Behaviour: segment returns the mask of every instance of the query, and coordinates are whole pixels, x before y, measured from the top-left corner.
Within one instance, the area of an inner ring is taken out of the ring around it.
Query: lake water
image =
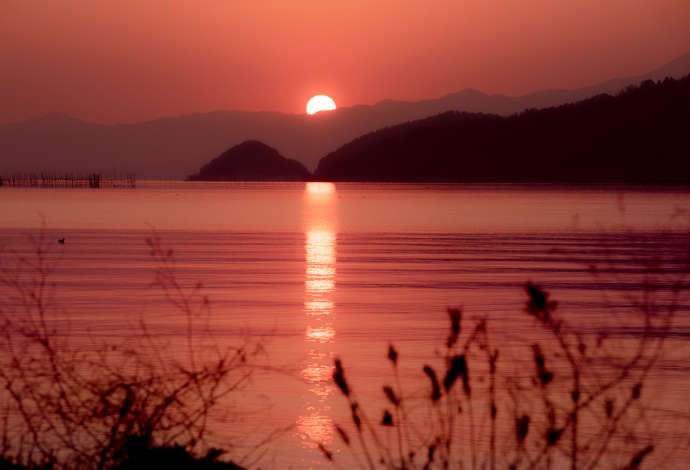
[[[350,456],[333,431],[333,423],[349,423],[349,408],[331,381],[333,358],[340,357],[362,403],[370,403],[373,417],[386,402],[380,386],[393,380],[385,355],[390,342],[399,350],[404,384],[415,394],[428,385],[420,369],[444,343],[448,327],[447,306],[463,306],[466,317],[487,317],[494,341],[505,349],[501,359],[519,369],[526,360],[532,373],[531,353],[518,352],[546,334],[525,311],[525,282],[540,283],[559,303],[558,311],[585,336],[601,328],[621,338],[620,346],[636,340],[639,329],[632,304],[651,265],[634,261],[664,260],[654,279],[666,294],[672,281],[687,273],[688,230],[686,209],[690,209],[690,192],[681,189],[647,190],[624,188],[585,189],[581,188],[462,185],[393,184],[140,182],[136,189],[62,190],[0,188],[0,243],[20,254],[30,249],[23,235],[36,232],[43,222],[50,239],[66,238],[65,245],[54,244],[62,259],[54,274],[58,303],[71,314],[70,334],[124,342],[140,315],[154,324],[153,335],[172,338],[184,336],[184,327],[175,309],[152,284],[157,266],[144,239],[156,235],[174,251],[177,280],[186,287],[201,283],[211,302],[214,335],[225,343],[248,337],[260,339],[266,351],[260,362],[278,371],[257,371],[248,387],[234,401],[238,410],[231,421],[214,424],[215,438],[221,446],[229,442],[237,446],[232,456],[241,455],[273,430],[287,429],[273,440],[258,464],[263,468],[329,468],[314,442],[322,442],[347,463]],[[680,468],[689,457],[687,430],[690,423],[690,311],[686,295],[681,297],[663,358],[651,374],[649,393],[655,396],[648,416],[656,433],[664,437],[651,456],[664,459],[665,468]],[[608,268],[592,274],[590,265]]]

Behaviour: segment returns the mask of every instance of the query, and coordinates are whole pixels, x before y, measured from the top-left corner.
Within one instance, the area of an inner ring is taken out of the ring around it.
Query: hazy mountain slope
[[[645,81],[638,87],[628,89],[616,96],[604,94],[575,103],[539,110],[532,110],[506,117],[485,114],[450,112],[384,129],[359,137],[323,158],[316,169],[315,178],[339,181],[466,181],[489,182],[628,183],[673,183],[690,184],[690,162],[686,157],[690,152],[690,74],[681,80],[667,79],[662,82]]]
[[[449,110],[492,113],[506,115],[529,108],[537,108],[556,105],[604,92],[612,92],[646,78],[678,77],[690,73],[690,53],[644,76],[615,80],[578,90],[551,90],[514,98],[501,95],[489,95],[473,90],[465,90],[436,99],[414,102],[386,100],[371,106],[355,106],[313,116],[260,112],[222,111],[166,118],[136,124],[100,125],[87,123],[61,115],[50,115],[17,123],[0,125],[0,174],[9,172],[74,171],[133,172],[139,177],[183,178],[231,146],[249,139],[256,139],[278,150],[282,155],[300,161],[310,168],[314,167],[320,157],[360,135],[384,127],[437,114]]]

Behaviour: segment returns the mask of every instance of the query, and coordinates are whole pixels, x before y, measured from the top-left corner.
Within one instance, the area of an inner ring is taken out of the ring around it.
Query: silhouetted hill
[[[689,139],[690,119],[690,75],[680,80],[667,79],[662,82],[645,81],[638,87],[630,87],[615,96],[604,94],[579,102],[541,110],[530,110],[507,117],[495,115],[451,112],[383,129],[358,138],[323,158],[316,169],[315,177],[323,180],[349,181],[442,181],[596,183],[610,182],[631,183],[690,183]]]
[[[678,78],[690,72],[690,53],[644,76],[619,79],[577,90],[550,90],[517,97],[490,95],[474,90],[465,90],[436,99],[413,102],[385,100],[373,105],[359,105],[316,114],[312,116],[266,112],[220,111],[166,118],[134,124],[103,125],[83,122],[64,115],[56,114],[16,123],[0,124],[0,173],[49,171],[59,173],[71,172],[134,173],[140,178],[152,177],[183,178],[231,146],[249,139],[256,139],[302,162],[309,168],[314,168],[319,158],[357,137],[380,128],[426,117],[450,110],[508,115],[530,108],[539,108],[563,104],[599,94],[616,92],[626,86],[649,78],[657,80],[669,76]]]
[[[189,176],[188,180],[207,181],[304,181],[310,178],[310,173],[300,162],[283,157],[274,149],[258,141],[246,141],[231,148],[201,168],[198,174]]]

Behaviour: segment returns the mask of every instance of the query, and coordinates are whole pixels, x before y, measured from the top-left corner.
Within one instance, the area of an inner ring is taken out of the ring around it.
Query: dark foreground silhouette
[[[663,342],[672,325],[673,308],[656,317],[656,311],[641,308],[628,311],[628,321],[641,321],[646,325],[632,353],[618,340],[603,333],[583,336],[579,329],[569,324],[557,309],[557,303],[539,286],[529,282],[524,286],[528,297],[525,310],[547,335],[525,340],[526,357],[532,356],[532,367],[527,360],[517,365],[515,356],[501,347],[488,318],[464,319],[461,308],[448,308],[450,326],[447,341],[436,350],[435,357],[419,370],[419,378],[426,386],[406,393],[400,380],[401,354],[390,344],[386,356],[393,371],[382,391],[386,399],[382,409],[370,415],[371,407],[359,397],[346,377],[343,362],[336,357],[332,376],[350,411],[351,422],[334,425],[341,444],[347,453],[360,455],[358,468],[390,470],[409,469],[588,469],[613,468],[625,470],[640,469],[657,447],[661,438],[638,424],[649,404],[649,394],[644,395],[645,379],[660,359]],[[321,443],[319,448],[327,460],[338,463],[344,457]],[[655,291],[654,283],[647,286]]]
[[[180,445],[150,448],[140,444],[139,440],[132,435],[132,445],[127,449],[128,453],[121,456],[120,463],[113,466],[106,466],[114,470],[141,470],[158,468],[172,469],[176,468],[194,470],[243,470],[243,468],[231,462],[227,462],[216,460],[224,452],[214,449],[210,450],[205,456],[197,457]],[[0,470],[50,470],[61,467],[54,462],[49,462],[42,465],[24,465],[15,463],[0,457]]]
[[[194,181],[304,181],[310,178],[310,172],[298,161],[285,158],[274,149],[258,141],[246,141],[233,147],[202,167],[198,174],[189,176],[188,179]]]
[[[379,130],[356,139],[323,158],[315,171],[315,178],[338,181],[522,182],[579,183],[690,184],[690,163],[685,156],[689,153],[688,134],[690,127],[690,75],[678,80],[666,79],[662,82],[644,81],[640,86],[627,88],[615,96],[604,94],[576,103],[540,110],[529,110],[507,117],[485,114],[451,112]]]

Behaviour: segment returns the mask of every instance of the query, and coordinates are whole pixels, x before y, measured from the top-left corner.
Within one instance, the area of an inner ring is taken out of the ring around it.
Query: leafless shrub
[[[211,336],[209,303],[200,284],[188,289],[177,281],[174,255],[155,236],[146,241],[157,264],[155,282],[182,317],[186,330],[183,346],[172,348],[152,331],[144,318],[140,318],[134,335],[123,345],[96,339],[78,340],[70,333],[70,314],[59,307],[51,277],[58,268],[61,257],[58,245],[43,229],[36,237],[29,237],[33,252],[29,257],[7,250],[2,253],[0,269],[0,413],[0,454],[6,462],[33,467],[108,469],[126,461],[133,445],[145,448],[179,446],[191,454],[206,452],[215,458],[219,454],[206,446],[210,412],[222,398],[241,388],[252,374],[253,362],[260,350],[258,343],[247,340],[238,345],[222,345]]]

